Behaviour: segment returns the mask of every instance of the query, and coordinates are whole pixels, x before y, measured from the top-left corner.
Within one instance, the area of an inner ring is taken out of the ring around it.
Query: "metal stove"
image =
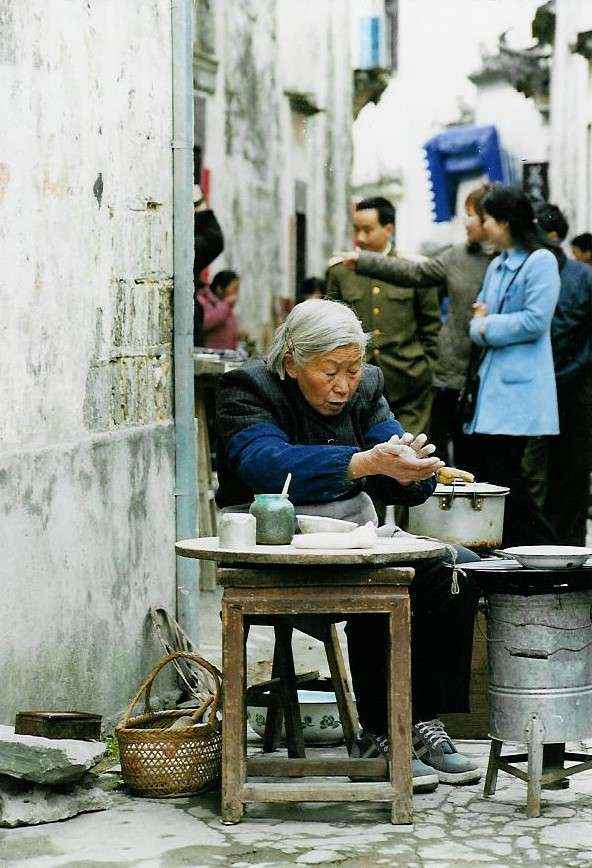
[[[541,788],[567,787],[569,776],[592,768],[592,756],[584,753],[565,752],[565,742],[592,738],[592,567],[566,570],[531,570],[500,559],[462,565],[482,587],[486,600],[491,748],[484,795],[489,796],[495,793],[498,771],[502,770],[527,782],[527,813],[529,817],[539,816]],[[527,744],[527,753],[502,755],[503,742]],[[527,772],[514,764],[528,762]],[[578,763],[567,768],[564,761]]]

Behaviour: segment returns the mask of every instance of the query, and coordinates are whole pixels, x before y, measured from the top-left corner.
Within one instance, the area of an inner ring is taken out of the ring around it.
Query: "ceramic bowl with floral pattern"
[[[307,744],[335,744],[343,741],[343,732],[339,716],[335,694],[331,692],[325,692],[313,690],[298,690],[298,695],[304,740]],[[251,727],[259,736],[263,737],[265,728],[267,708],[261,707],[247,706],[247,719]],[[285,739],[285,728],[282,726],[282,739]]]

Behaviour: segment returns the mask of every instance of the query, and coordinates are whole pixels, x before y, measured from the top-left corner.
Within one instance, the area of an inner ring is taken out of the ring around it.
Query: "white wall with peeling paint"
[[[0,719],[8,723],[18,707],[78,706],[113,717],[159,653],[146,628],[147,605],[160,602],[174,612],[174,448],[171,387],[172,289],[171,73],[170,0],[91,0],[75,3],[59,0],[0,0],[0,110],[4,121],[0,133],[0,278],[1,316],[0,439],[0,582],[7,604],[0,609]]]
[[[551,86],[551,149],[550,172],[551,198],[563,209],[570,224],[569,238],[581,233],[592,231],[592,63],[584,57],[572,51],[579,33],[592,32],[592,4],[587,0],[560,0],[555,4],[556,24]]]
[[[294,296],[294,239],[295,187],[298,181],[306,186],[307,244],[307,275],[324,276],[328,255],[343,246],[348,233],[348,203],[351,162],[352,78],[350,55],[350,0],[297,0],[217,0],[212,8],[214,55],[218,64],[213,94],[196,88],[207,99],[205,165],[211,172],[211,201],[225,234],[225,251],[210,269],[211,275],[221,268],[232,268],[241,273],[241,296],[237,310],[246,328],[261,341],[269,337],[273,324],[274,299]],[[290,94],[304,95],[318,112],[306,115],[290,107]]]

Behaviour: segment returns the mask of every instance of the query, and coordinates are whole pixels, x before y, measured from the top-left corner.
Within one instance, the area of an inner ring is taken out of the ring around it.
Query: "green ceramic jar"
[[[285,545],[290,544],[294,536],[295,524],[295,510],[287,495],[277,494],[257,494],[249,510],[256,519],[256,544],[273,545]]]

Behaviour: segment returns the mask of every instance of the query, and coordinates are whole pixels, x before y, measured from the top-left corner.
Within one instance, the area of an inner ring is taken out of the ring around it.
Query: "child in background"
[[[209,286],[203,284],[198,290],[196,300],[201,306],[203,310],[203,329],[206,347],[213,349],[220,349],[237,350],[241,338],[239,322],[234,309],[238,298],[240,282],[240,277],[235,271],[225,270],[217,273]]]

